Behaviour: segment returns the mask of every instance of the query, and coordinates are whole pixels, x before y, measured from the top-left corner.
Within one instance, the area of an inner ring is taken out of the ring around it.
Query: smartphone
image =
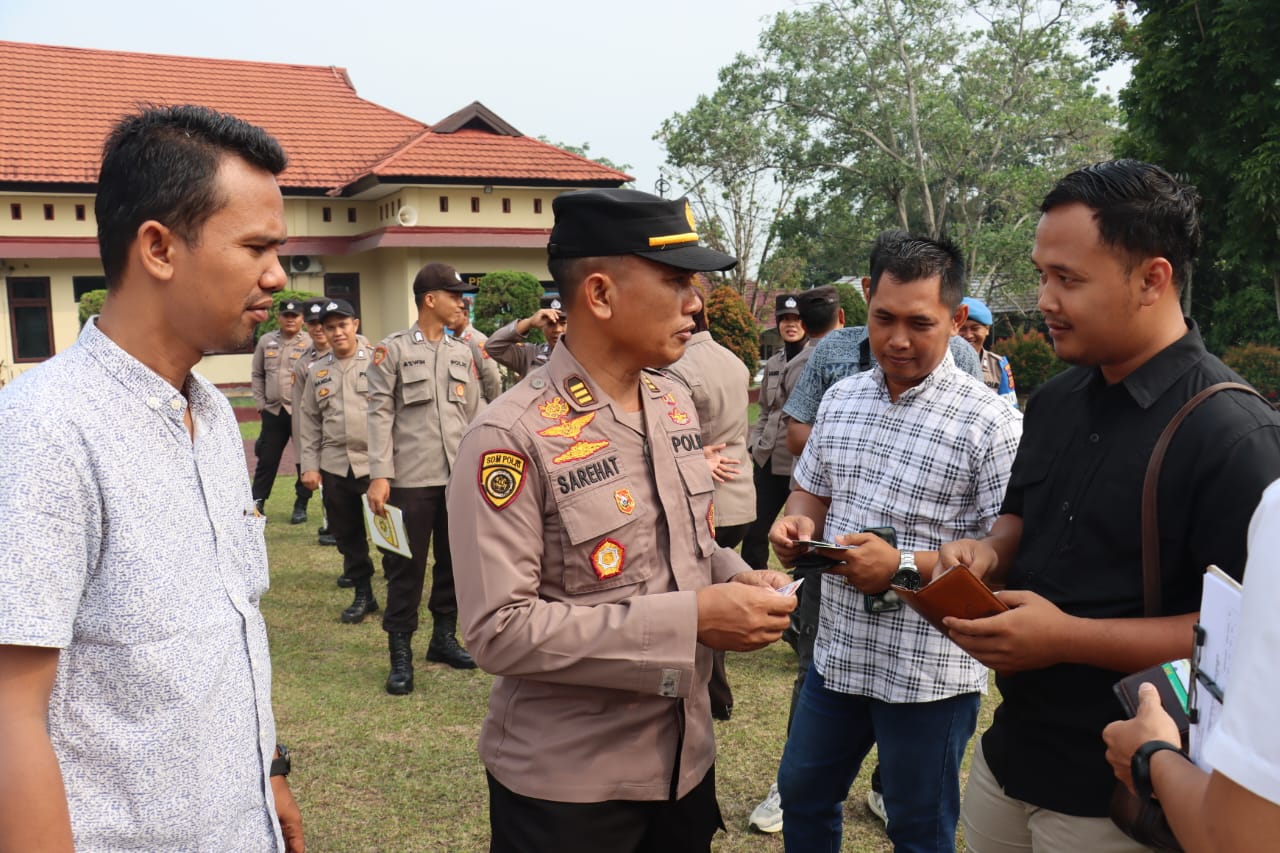
[[[804,539],[797,539],[796,544],[808,546],[812,549],[819,548],[842,550],[851,547],[818,540]]]
[[[893,590],[889,589],[879,594],[872,595],[864,594],[864,610],[868,613],[881,613],[897,611],[903,606],[902,600]],[[877,536],[896,548],[897,544],[896,530],[892,526],[864,528],[861,532],[870,533]]]

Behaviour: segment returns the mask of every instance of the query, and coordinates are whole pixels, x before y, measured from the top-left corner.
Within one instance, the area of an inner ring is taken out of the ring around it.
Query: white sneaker
[[[771,787],[766,798],[754,808],[749,818],[749,826],[763,833],[777,833],[783,829],[783,813],[776,781]]]
[[[888,821],[884,803],[883,795],[879,792],[870,789],[867,796],[867,805],[869,810],[887,826]]]

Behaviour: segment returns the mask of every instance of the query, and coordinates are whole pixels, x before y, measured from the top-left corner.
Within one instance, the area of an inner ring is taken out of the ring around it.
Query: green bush
[[[708,326],[714,340],[734,353],[747,367],[750,374],[754,375],[757,368],[759,356],[759,327],[739,293],[728,285],[720,285],[711,291],[705,300]]]
[[[1270,289],[1259,285],[1252,285],[1217,300],[1213,305],[1212,320],[1204,331],[1206,345],[1212,352],[1223,354],[1230,349],[1249,343],[1254,343],[1280,346],[1280,322],[1277,318],[1276,300]]]
[[[860,286],[842,282],[834,285],[839,295],[840,304],[845,314],[845,326],[865,325],[867,318],[867,306],[862,296]]]
[[[488,336],[499,328],[512,321],[530,316],[538,310],[544,290],[538,279],[529,273],[510,270],[497,270],[482,276],[474,303],[474,326]],[[537,337],[541,339],[541,333],[537,332]]]
[[[79,320],[82,327],[90,317],[101,313],[102,307],[108,291],[104,288],[84,293],[79,300],[78,307]]]
[[[278,317],[279,306],[282,302],[291,300],[299,302],[318,297],[317,293],[285,289],[273,293],[273,306],[267,320],[259,324],[255,333],[255,341],[259,339],[264,335],[279,328]]]
[[[1223,356],[1223,361],[1264,396],[1274,403],[1280,401],[1280,348],[1263,344],[1244,344],[1227,350]]]
[[[998,353],[1007,357],[1010,363],[1017,389],[1022,394],[1030,393],[1052,377],[1066,369],[1068,365],[1057,357],[1051,344],[1038,331],[1028,330],[1001,342],[994,348]]]

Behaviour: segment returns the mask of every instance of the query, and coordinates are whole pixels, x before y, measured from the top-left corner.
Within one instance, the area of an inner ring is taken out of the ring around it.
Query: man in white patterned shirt
[[[228,401],[210,382],[190,372],[204,352],[234,350],[248,343],[286,279],[277,254],[287,235],[282,200],[275,178],[287,161],[278,143],[259,128],[199,106],[153,108],[122,120],[107,140],[95,208],[108,293],[101,316],[89,320],[75,344],[0,392],[0,584],[6,593],[0,603],[0,850],[13,851],[304,851],[301,821],[287,783],[288,753],[277,748],[271,702],[271,663],[259,600],[269,584],[262,519],[254,509],[239,433]]]
[[[986,685],[986,670],[913,612],[881,597],[892,581],[905,585],[932,580],[938,547],[962,530],[981,537],[997,516],[1021,431],[1021,416],[955,365],[947,341],[963,319],[963,260],[954,245],[910,237],[879,254],[872,270],[868,331],[877,366],[836,383],[824,398],[806,448],[792,471],[797,486],[769,537],[785,565],[803,552],[796,540],[820,538],[849,547],[821,552],[839,561],[822,580],[822,608],[813,664],[803,685],[779,771],[786,849],[793,851],[839,850],[843,802],[872,743],[878,744],[889,836],[898,852],[953,851],[959,804],[958,770]],[[902,551],[864,530],[892,526]]]

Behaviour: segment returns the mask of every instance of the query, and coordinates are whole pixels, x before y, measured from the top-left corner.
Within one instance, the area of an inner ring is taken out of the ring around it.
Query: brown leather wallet
[[[992,591],[965,566],[957,566],[944,573],[916,592],[897,586],[891,587],[903,601],[945,635],[946,630],[941,620],[948,616],[967,619],[977,619],[996,615],[1009,609]]]

